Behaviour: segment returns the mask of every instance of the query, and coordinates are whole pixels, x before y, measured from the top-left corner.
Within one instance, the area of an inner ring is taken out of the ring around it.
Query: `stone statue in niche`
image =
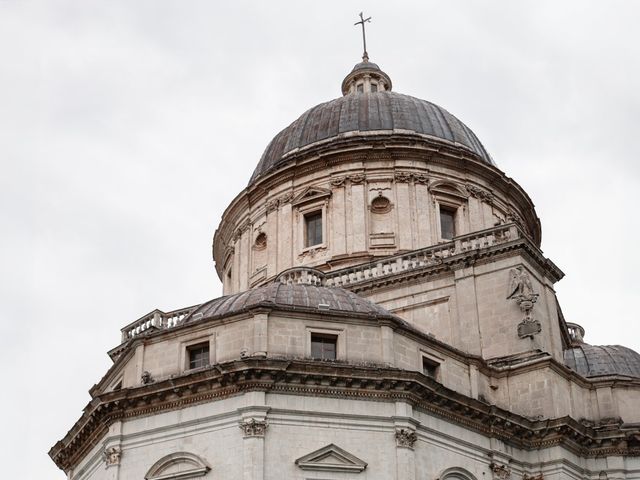
[[[535,320],[532,313],[535,302],[540,294],[534,293],[532,283],[529,275],[521,265],[510,270],[509,275],[509,286],[507,298],[513,300],[517,303],[524,315],[524,319],[518,326],[518,337],[523,338],[529,337],[533,339],[533,335],[540,333],[541,329],[541,325],[539,321]]]

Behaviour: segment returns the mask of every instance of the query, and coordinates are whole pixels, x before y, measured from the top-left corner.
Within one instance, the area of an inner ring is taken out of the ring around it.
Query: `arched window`
[[[185,480],[202,477],[211,469],[206,462],[196,455],[186,452],[178,452],[167,455],[156,462],[149,470],[145,476],[145,480]]]
[[[475,476],[465,469],[458,467],[452,467],[445,470],[438,476],[437,480],[477,480]]]

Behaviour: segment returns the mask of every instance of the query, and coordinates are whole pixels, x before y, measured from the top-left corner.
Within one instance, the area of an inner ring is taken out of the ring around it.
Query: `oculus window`
[[[337,335],[315,333],[311,333],[311,357],[315,359],[328,360],[335,360],[337,353]]]
[[[188,368],[191,369],[202,367],[209,365],[209,343],[203,343],[187,347],[188,359]]]
[[[322,211],[317,211],[304,215],[305,225],[305,247],[310,247],[321,244],[323,243],[322,232]]]

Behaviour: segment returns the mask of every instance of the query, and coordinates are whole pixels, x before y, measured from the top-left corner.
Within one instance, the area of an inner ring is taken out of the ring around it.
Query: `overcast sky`
[[[640,351],[638,306],[640,146],[640,3],[625,1],[396,1],[249,2],[179,1],[37,1],[0,0],[0,213],[2,222],[0,346],[3,478],[65,478],[45,453],[72,426],[89,400],[88,389],[101,378],[111,363],[105,352],[119,343],[119,328],[157,307],[168,310],[199,303],[222,294],[211,258],[212,236],[224,208],[245,185],[268,141],[306,109],[340,95],[340,82],[361,56],[360,32],[353,24],[361,10],[373,17],[368,34],[369,56],[391,76],[395,91],[426,99],[446,108],[473,129],[500,167],[531,195],[543,224],[543,250],[567,275],[556,287],[567,320],[583,324],[590,344],[624,344]]]

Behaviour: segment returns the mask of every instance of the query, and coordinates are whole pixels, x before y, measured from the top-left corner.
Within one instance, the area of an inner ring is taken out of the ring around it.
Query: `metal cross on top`
[[[362,27],[363,45],[364,49],[363,56],[363,61],[367,62],[368,60],[368,55],[366,45],[365,24],[366,22],[370,22],[371,18],[372,17],[369,17],[365,19],[363,16],[363,12],[360,12],[359,16],[361,20],[360,21],[355,23],[354,25],[361,25]]]

